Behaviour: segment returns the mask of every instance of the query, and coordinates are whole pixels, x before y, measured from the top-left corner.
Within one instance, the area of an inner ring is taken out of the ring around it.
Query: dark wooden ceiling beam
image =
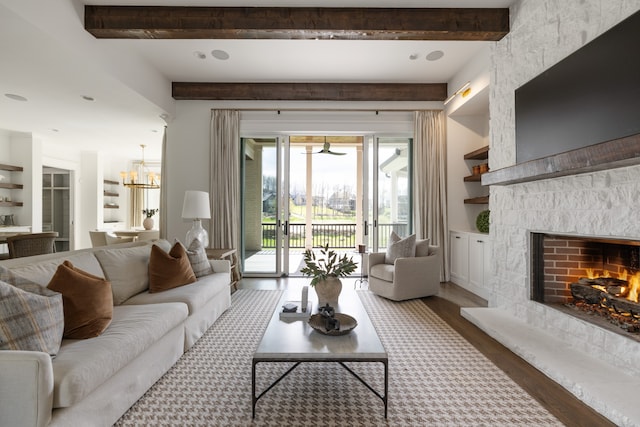
[[[172,97],[177,100],[280,100],[353,101],[443,101],[447,96],[447,83],[429,84],[386,84],[364,83],[210,83],[172,82]]]
[[[85,5],[85,29],[97,38],[166,39],[330,39],[353,40],[435,40],[498,41],[509,32],[509,8],[372,8],[226,7],[109,6]]]

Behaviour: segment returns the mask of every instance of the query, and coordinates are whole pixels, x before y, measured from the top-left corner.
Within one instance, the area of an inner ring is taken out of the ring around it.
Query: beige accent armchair
[[[391,300],[399,301],[436,295],[440,288],[440,248],[436,246],[429,246],[429,240],[418,240],[416,244],[416,256],[411,258],[397,258],[393,265],[385,263],[385,252],[369,254],[369,288],[373,293]]]

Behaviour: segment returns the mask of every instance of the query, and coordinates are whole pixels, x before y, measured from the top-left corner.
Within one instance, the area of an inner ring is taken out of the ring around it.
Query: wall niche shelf
[[[116,191],[109,189],[110,190],[105,189],[103,192],[103,197],[119,197],[119,193]],[[103,205],[104,209],[119,209],[119,204],[112,202],[107,202],[105,201]],[[117,182],[119,181],[104,179],[103,182],[105,186],[117,186],[121,183]]]
[[[472,175],[466,176],[464,178],[464,182],[480,182],[482,174],[474,174],[476,175]]]
[[[464,201],[465,204],[488,204],[489,202],[489,197],[487,196],[481,196],[483,197],[478,197],[466,199]]]
[[[467,160],[487,160],[488,158],[489,146],[485,146],[478,149],[464,155],[464,159]]]
[[[483,147],[468,153],[464,155],[464,160],[479,161],[484,161],[488,160],[489,146],[483,146]],[[464,204],[489,204],[489,196],[482,196],[478,197],[469,198],[464,200]],[[475,173],[471,175],[463,177],[463,182],[473,182],[482,183],[482,177],[486,172],[481,173]],[[478,167],[477,164],[474,169]]]
[[[18,184],[7,182],[0,182],[0,189],[17,190],[23,190],[23,184]],[[0,164],[0,170],[11,172],[23,172],[23,167],[3,164]],[[0,204],[1,207],[19,207],[23,206],[23,202],[7,201],[1,201]]]

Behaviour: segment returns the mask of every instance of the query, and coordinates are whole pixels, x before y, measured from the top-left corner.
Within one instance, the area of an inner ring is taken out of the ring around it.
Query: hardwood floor
[[[541,372],[479,329],[460,315],[460,307],[468,307],[487,306],[486,301],[452,283],[442,283],[439,295],[421,300],[448,324],[498,367],[551,413],[567,426],[571,427],[602,426],[616,426],[614,424],[585,404]],[[308,279],[300,278],[243,278],[238,284],[238,289],[279,289],[283,290],[300,287],[308,283]],[[343,283],[347,287],[350,283],[347,278]]]

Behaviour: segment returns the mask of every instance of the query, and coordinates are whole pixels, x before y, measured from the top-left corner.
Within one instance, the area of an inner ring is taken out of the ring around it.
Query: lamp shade
[[[209,199],[209,193],[201,191],[194,191],[190,190],[185,192],[182,214],[182,219],[211,219],[211,213]]]

